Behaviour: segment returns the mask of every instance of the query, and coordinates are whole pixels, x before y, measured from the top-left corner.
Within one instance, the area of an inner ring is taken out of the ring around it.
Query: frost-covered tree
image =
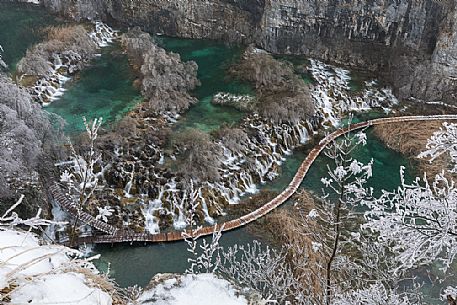
[[[287,251],[279,251],[263,245],[259,241],[255,241],[251,244],[243,245],[236,245],[221,252],[221,263],[218,272],[222,276],[233,280],[241,286],[250,288],[260,292],[265,299],[274,301],[280,304],[286,304],[287,301],[293,304],[305,304],[300,302],[305,298],[303,294],[292,268],[286,260],[287,255]]]
[[[385,287],[381,284],[376,283],[371,285],[365,289],[358,290],[336,296],[335,301],[331,304],[336,305],[419,305],[424,303],[420,300],[420,295],[412,293],[400,293],[395,290],[390,289]]]
[[[196,217],[198,208],[200,204],[197,199],[198,197],[198,189],[194,190],[194,185],[192,181],[190,181],[188,189],[189,197],[189,203],[186,222],[189,228],[181,233],[187,245],[187,251],[189,254],[188,262],[190,266],[185,272],[189,274],[208,273],[212,273],[217,271],[221,261],[218,258],[218,253],[221,248],[219,245],[219,241],[222,235],[223,226],[214,230],[211,241],[209,242],[203,238],[201,244],[198,240],[201,236],[200,230],[203,228],[197,225]]]
[[[55,224],[55,222],[43,219],[40,216],[42,211],[40,208],[37,212],[35,217],[30,218],[26,219],[22,219],[14,210],[20,205],[21,205],[25,196],[21,195],[17,202],[10,207],[0,218],[0,230],[13,229],[20,227],[27,227],[31,229],[38,229],[44,226],[47,226],[51,224]]]
[[[426,146],[427,150],[422,153],[418,156],[423,158],[430,157],[429,161],[432,162],[440,156],[444,154],[448,154],[451,160],[450,164],[450,168],[448,170],[452,173],[457,173],[457,125],[452,123],[445,122],[440,130],[434,133],[432,137],[428,141]]]
[[[306,267],[307,272],[313,270],[318,273],[315,285],[319,288],[314,292],[314,302],[330,305],[335,294],[357,286],[354,282],[355,278],[351,278],[358,266],[353,257],[354,253],[360,252],[357,246],[360,235],[357,225],[360,220],[356,213],[354,213],[354,208],[364,199],[371,196],[371,190],[366,188],[365,184],[372,175],[372,161],[367,164],[363,164],[352,157],[354,151],[360,145],[366,144],[366,135],[362,132],[354,134],[349,134],[333,142],[324,152],[330,161],[327,166],[327,177],[322,177],[323,193],[315,207],[303,218],[304,228],[303,232],[307,232],[306,227],[313,227],[312,232],[308,232],[311,237],[311,248],[320,258],[313,264],[317,266]]]
[[[331,144],[325,152],[329,160],[327,176],[322,178],[323,194],[317,201],[310,205],[300,207],[300,213],[306,211],[295,225],[288,223],[292,230],[293,237],[286,239],[287,246],[282,250],[276,250],[265,247],[256,242],[251,245],[234,247],[221,251],[222,262],[219,271],[223,276],[234,279],[238,283],[261,292],[263,297],[283,304],[287,301],[293,304],[334,304],[336,296],[346,293],[351,293],[355,290],[366,289],[379,278],[381,282],[386,282],[387,286],[395,281],[389,273],[390,266],[386,249],[382,245],[374,244],[369,232],[360,231],[360,224],[363,219],[354,209],[364,199],[371,196],[372,190],[366,188],[365,184],[372,174],[372,162],[365,164],[355,160],[352,156],[357,147],[366,143],[366,135],[362,132],[345,136]],[[303,205],[298,198],[296,205]]]
[[[442,299],[447,300],[449,305],[457,305],[457,286],[454,287],[450,286],[443,290],[443,292]]]
[[[83,119],[89,142],[89,149],[84,152],[78,153],[72,143],[69,143],[70,149],[70,160],[58,164],[58,166],[65,167],[60,177],[60,181],[68,188],[69,193],[72,197],[77,208],[81,209],[86,205],[96,189],[100,179],[101,173],[102,163],[101,153],[97,152],[95,145],[99,130],[102,123],[102,119],[96,119],[89,123],[84,117]]]
[[[187,93],[200,85],[197,75],[198,66],[194,61],[182,62],[178,54],[167,52],[153,41],[148,33],[143,32],[138,28],[133,28],[121,37],[121,43],[126,50],[130,59],[136,65],[140,67],[140,71],[142,75],[142,94],[149,102],[149,109],[156,113],[173,112],[177,113],[185,110],[198,100]]]
[[[42,231],[43,227],[53,224],[62,224],[40,218],[41,209],[34,217],[27,219],[22,219],[14,210],[23,203],[23,194],[18,201],[8,209],[6,213],[0,217],[0,304],[15,304],[40,303],[44,300],[50,304],[111,305],[115,299],[117,304],[125,304],[124,299],[119,293],[116,284],[106,276],[99,273],[91,262],[100,256],[85,258],[79,251],[62,246],[45,243],[42,239],[30,230]]]
[[[370,209],[365,216],[369,222],[364,226],[379,234],[379,240],[388,245],[397,253],[396,258],[401,264],[397,270],[412,268],[419,265],[429,264],[437,260],[442,263],[442,269],[446,271],[457,255],[457,189],[454,182],[445,172],[453,173],[456,171],[457,155],[457,125],[444,123],[443,128],[436,132],[428,141],[426,151],[420,154],[421,157],[430,157],[432,161],[444,154],[448,154],[451,166],[438,175],[430,182],[425,175],[423,179],[418,178],[413,182],[409,184],[404,181],[404,169],[400,169],[401,185],[396,191],[390,192],[384,191],[380,198],[364,202]]]
[[[397,273],[422,265],[427,265],[438,262],[441,270],[446,271],[455,260],[457,253],[457,190],[452,177],[457,168],[457,125],[444,123],[442,128],[433,134],[427,144],[427,150],[418,156],[425,158],[429,157],[431,162],[441,155],[449,159],[449,166],[430,180],[425,174],[423,178],[417,178],[411,183],[406,183],[404,177],[404,168],[400,169],[401,184],[398,189],[391,192],[384,191],[379,198],[363,202],[370,209],[364,214],[367,221],[364,227],[378,234],[378,241],[386,246],[395,254],[394,259],[399,263],[394,270]],[[447,296],[448,304],[455,304],[455,297],[450,292]]]
[[[457,190],[454,183],[442,174],[437,175],[432,183],[428,182],[425,176],[421,179],[417,178],[412,184],[405,183],[403,169],[400,172],[402,184],[395,192],[384,192],[380,198],[364,203],[371,209],[364,214],[369,222],[363,226],[379,233],[379,241],[389,245],[396,254],[395,259],[401,263],[396,272],[424,264],[429,264],[437,260],[443,263],[443,269],[446,270],[457,256]]]
[[[64,184],[75,208],[80,212],[87,207],[102,178],[103,172],[102,154],[96,150],[96,143],[99,130],[102,124],[102,118],[96,119],[90,122],[83,118],[84,123],[88,140],[88,149],[78,153],[72,143],[69,143],[70,151],[70,156],[68,161],[58,163],[57,166],[64,168],[60,177],[60,182]],[[77,224],[79,220],[79,215],[74,223],[71,234],[73,238],[76,233]],[[108,216],[109,209],[103,209],[101,218]]]

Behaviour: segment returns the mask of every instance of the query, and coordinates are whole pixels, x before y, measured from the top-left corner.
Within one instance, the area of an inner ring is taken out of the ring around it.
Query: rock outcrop
[[[178,113],[186,109],[192,104],[196,103],[197,99],[190,96],[188,92],[200,85],[197,75],[198,66],[193,61],[182,63],[179,54],[172,53],[168,53],[163,49],[157,46],[151,39],[150,34],[143,32],[137,28],[135,28],[122,36],[122,44],[126,51],[134,67],[141,66],[140,70],[142,79],[141,87],[143,96],[149,101],[149,107],[154,111],[160,113],[169,111]]]
[[[295,123],[312,118],[314,115],[314,105],[311,98],[309,87],[298,74],[295,74],[293,65],[284,61],[274,59],[272,55],[262,50],[251,47],[246,50],[239,63],[233,66],[230,70],[231,74],[238,78],[253,84],[255,88],[257,96],[257,102],[252,108],[266,119],[278,122],[284,122]]]
[[[129,26],[137,25],[149,31],[173,36],[218,39],[233,43],[254,43],[270,52],[279,53],[301,54],[379,73],[394,86],[396,93],[402,98],[413,97],[426,100],[453,102],[456,94],[457,76],[456,56],[457,50],[457,32],[455,2],[450,0],[368,0],[336,0],[314,1],[282,0],[269,1],[261,0],[214,0],[208,1],[192,0],[186,1],[174,0],[140,1],[122,0],[42,0],[43,4],[52,10],[77,19],[86,18],[101,18]]]
[[[33,103],[31,95],[25,90],[16,86],[9,78],[0,73],[0,195],[0,214],[4,213],[8,206],[16,201],[21,194],[25,195],[24,204],[19,207],[18,213],[24,217],[34,216],[38,207],[42,207],[47,198],[44,192],[40,177],[46,181],[53,167],[52,157],[55,152],[53,144],[57,132],[52,127],[48,117],[45,112],[41,110],[38,104]]]

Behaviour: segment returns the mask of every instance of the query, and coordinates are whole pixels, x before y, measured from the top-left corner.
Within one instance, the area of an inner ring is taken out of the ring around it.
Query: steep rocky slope
[[[47,200],[43,190],[42,180],[46,180],[52,170],[53,157],[56,152],[53,142],[58,136],[51,126],[48,115],[40,109],[38,104],[32,102],[32,98],[26,90],[17,86],[6,76],[0,73],[0,193],[0,214],[6,210],[9,203],[15,202],[22,193],[26,196],[24,200],[27,204],[22,205],[17,212],[23,216],[28,217],[36,213],[36,209]]]
[[[184,37],[221,39],[229,42],[242,43],[254,43],[270,52],[300,54],[382,73],[384,79],[392,84],[401,98],[415,97],[421,99],[453,102],[456,95],[457,75],[457,31],[455,2],[451,0],[327,0],[320,1],[302,0],[212,0],[208,1],[194,0],[185,1],[179,0],[134,1],[125,0],[43,0],[43,4],[52,10],[77,19],[86,18],[100,18],[118,22],[125,25],[138,25],[149,31]]]

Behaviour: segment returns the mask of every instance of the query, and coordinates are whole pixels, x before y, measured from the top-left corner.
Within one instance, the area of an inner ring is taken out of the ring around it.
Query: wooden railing
[[[353,131],[362,129],[374,125],[414,121],[451,120],[457,120],[457,115],[436,115],[434,116],[407,116],[375,119],[351,125],[347,127],[341,128],[329,134],[314,147],[302,163],[289,185],[276,197],[261,207],[245,215],[233,220],[228,221],[224,223],[205,227],[186,233],[201,236],[211,235],[215,230],[229,231],[246,225],[266,215],[287,201],[298,189],[315,160],[325,148],[326,146],[339,137]],[[134,233],[119,229],[98,220],[86,213],[79,213],[79,219],[83,222],[92,226],[101,231],[107,233],[106,235],[82,237],[77,240],[77,244],[90,243],[111,243],[134,242],[165,242],[183,240],[182,232],[178,231],[160,233],[156,234],[140,233]],[[68,212],[74,217],[78,216],[77,211],[67,198],[63,194],[58,186],[51,187],[51,193],[58,203]]]
[[[102,232],[113,235],[118,231],[118,228],[108,224],[95,218],[91,215],[79,209],[72,203],[59,186],[56,184],[50,187],[49,191],[52,197],[59,205],[63,209],[67,212],[73,217],[77,219],[81,222],[91,226],[96,229]]]

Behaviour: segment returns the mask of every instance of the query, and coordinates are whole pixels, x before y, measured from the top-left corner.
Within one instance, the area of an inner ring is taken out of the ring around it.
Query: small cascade
[[[46,227],[43,236],[44,240],[51,242],[55,242],[67,237],[66,226],[53,223]],[[51,213],[53,217],[53,221],[57,223],[59,222],[62,223],[67,222],[70,218],[68,214],[53,200],[51,202],[52,208]]]
[[[113,29],[104,23],[99,21],[95,21],[95,27],[94,31],[89,34],[89,35],[96,44],[101,48],[109,46],[117,36],[118,35],[118,31],[113,30]]]
[[[58,53],[54,53],[49,61],[51,69],[47,74],[37,79],[34,85],[30,89],[32,97],[38,102],[45,106],[58,99],[63,95],[65,91],[64,86],[67,81],[70,80],[70,76],[76,73],[80,70],[80,63],[84,60],[81,55],[69,50]],[[94,30],[89,35],[97,46],[101,48],[108,46],[117,36],[117,32],[102,22],[97,21],[94,25]],[[22,75],[21,80],[25,77],[28,75]]]
[[[5,69],[5,71],[8,67],[6,63],[2,60],[2,54],[4,51],[5,50],[3,48],[1,44],[0,46],[0,72],[1,70],[1,69]]]
[[[160,190],[160,191],[158,199],[153,200],[149,200],[146,207],[143,210],[143,215],[145,219],[145,230],[150,233],[152,234],[160,232],[159,219],[156,215],[156,211],[160,213],[160,212],[162,208],[162,198],[165,194],[163,186]]]
[[[311,93],[317,111],[322,120],[322,125],[327,128],[332,126],[335,127],[339,125],[339,119],[344,114],[353,111],[362,111],[380,107],[386,109],[398,103],[390,88],[385,88],[379,89],[375,80],[371,81],[366,81],[363,91],[359,94],[355,94],[350,91],[350,71],[340,68],[328,65],[316,60],[311,59],[310,62],[309,70],[317,83],[314,87]]]
[[[132,196],[130,193],[133,183],[134,175],[135,171],[134,170],[134,165],[133,163],[133,168],[131,173],[130,178],[126,185],[124,189],[124,197],[129,198],[133,197]]]
[[[258,190],[258,185],[274,179],[279,175],[281,165],[295,148],[306,143],[322,127],[338,126],[341,115],[349,111],[366,109],[394,104],[396,100],[389,88],[379,89],[376,82],[366,82],[364,90],[357,94],[350,91],[350,71],[326,65],[317,61],[311,61],[310,71],[318,82],[311,93],[318,115],[295,123],[284,122],[280,123],[270,121],[255,113],[248,114],[237,127],[249,135],[242,143],[232,150],[221,140],[215,143],[222,149],[219,172],[221,179],[216,182],[205,182],[198,186],[194,194],[187,191],[188,187],[174,173],[161,166],[165,164],[165,155],[173,160],[178,152],[172,151],[165,154],[162,147],[148,141],[138,152],[130,148],[114,148],[115,162],[112,166],[118,184],[116,188],[128,198],[127,202],[135,201],[141,207],[145,232],[158,233],[163,228],[173,227],[177,231],[185,228],[190,204],[193,197],[198,203],[196,218],[202,223],[213,224],[217,216],[224,215],[225,206],[236,204],[247,194],[255,194]],[[157,131],[172,126],[179,118],[179,114],[169,112],[140,118],[140,122],[152,130]],[[226,94],[215,95],[220,104],[238,105],[252,103],[249,99]],[[132,179],[132,168],[137,168],[139,177]],[[121,202],[127,199],[118,197]],[[230,102],[223,101],[226,97]]]

